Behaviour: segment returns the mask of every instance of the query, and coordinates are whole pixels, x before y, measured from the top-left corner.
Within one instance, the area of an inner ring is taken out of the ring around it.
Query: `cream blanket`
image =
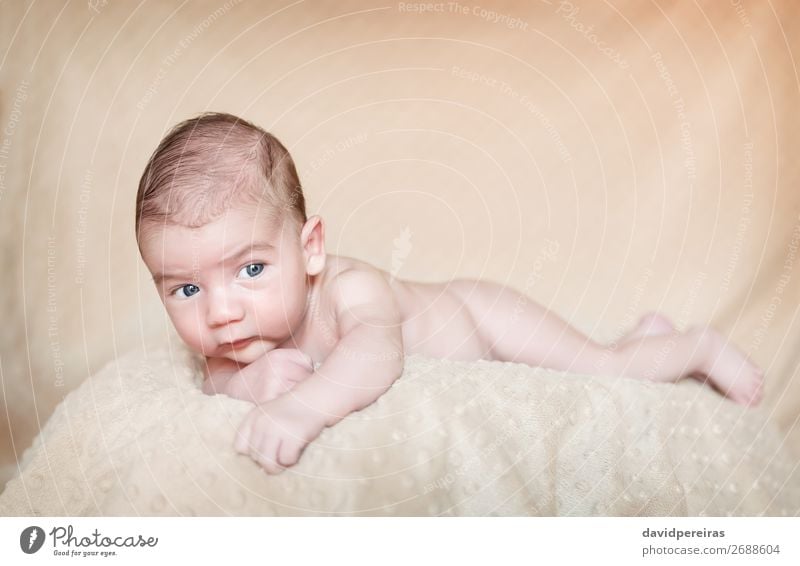
[[[208,397],[198,390],[198,372],[188,354],[162,351],[147,355],[131,354],[106,367],[65,398],[21,462],[20,471],[0,497],[0,515],[673,515],[796,515],[800,510],[800,476],[795,455],[788,452],[788,443],[761,412],[741,409],[698,384],[659,385],[623,379],[576,376],[499,362],[456,363],[409,356],[403,377],[378,402],[329,429],[307,449],[299,465],[278,476],[266,476],[255,463],[232,451],[233,432],[251,405],[222,396]]]

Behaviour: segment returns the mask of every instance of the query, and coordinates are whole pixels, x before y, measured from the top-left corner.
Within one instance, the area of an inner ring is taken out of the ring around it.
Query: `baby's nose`
[[[206,317],[206,321],[209,326],[214,327],[222,326],[234,322],[241,320],[244,316],[244,310],[237,301],[222,297],[215,300],[210,301],[208,307]]]

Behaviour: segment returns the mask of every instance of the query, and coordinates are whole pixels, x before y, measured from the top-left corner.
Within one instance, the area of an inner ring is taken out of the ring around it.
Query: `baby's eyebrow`
[[[272,250],[276,247],[268,242],[258,241],[246,244],[224,258],[220,262],[221,264],[238,258],[249,251],[256,250]],[[167,280],[187,280],[192,278],[194,274],[181,272],[167,273],[156,272],[153,276],[153,280],[156,285],[160,285]]]
[[[164,281],[169,280],[187,279],[191,278],[191,275],[180,273],[174,273],[170,274],[166,273],[155,273],[152,278],[154,282],[159,287]]]
[[[248,243],[241,247],[236,251],[223,258],[222,263],[238,258],[246,252],[252,250],[270,250],[275,249],[273,245],[267,242],[258,241]]]

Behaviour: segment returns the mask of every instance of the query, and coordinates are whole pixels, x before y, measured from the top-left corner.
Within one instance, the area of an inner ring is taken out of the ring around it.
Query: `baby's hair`
[[[197,117],[179,123],[162,140],[149,160],[141,177],[137,194],[135,230],[138,242],[141,236],[140,230],[144,222],[160,224],[170,223],[195,228],[214,220],[234,205],[257,205],[280,220],[286,211],[302,223],[306,221],[304,197],[294,163],[288,151],[277,138],[250,122],[226,113],[204,113]]]

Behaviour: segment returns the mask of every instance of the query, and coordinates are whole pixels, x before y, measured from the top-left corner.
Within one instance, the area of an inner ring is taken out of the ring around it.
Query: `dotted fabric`
[[[327,430],[307,449],[299,464],[278,476],[268,476],[247,457],[235,453],[232,447],[235,430],[252,405],[225,397],[202,395],[196,360],[182,350],[131,354],[107,366],[66,397],[21,461],[20,470],[0,497],[0,515],[730,515],[796,515],[800,509],[800,473],[789,442],[761,411],[742,409],[695,382],[663,385],[618,378],[585,377],[499,362],[456,363],[409,355],[403,377],[373,405]]]

